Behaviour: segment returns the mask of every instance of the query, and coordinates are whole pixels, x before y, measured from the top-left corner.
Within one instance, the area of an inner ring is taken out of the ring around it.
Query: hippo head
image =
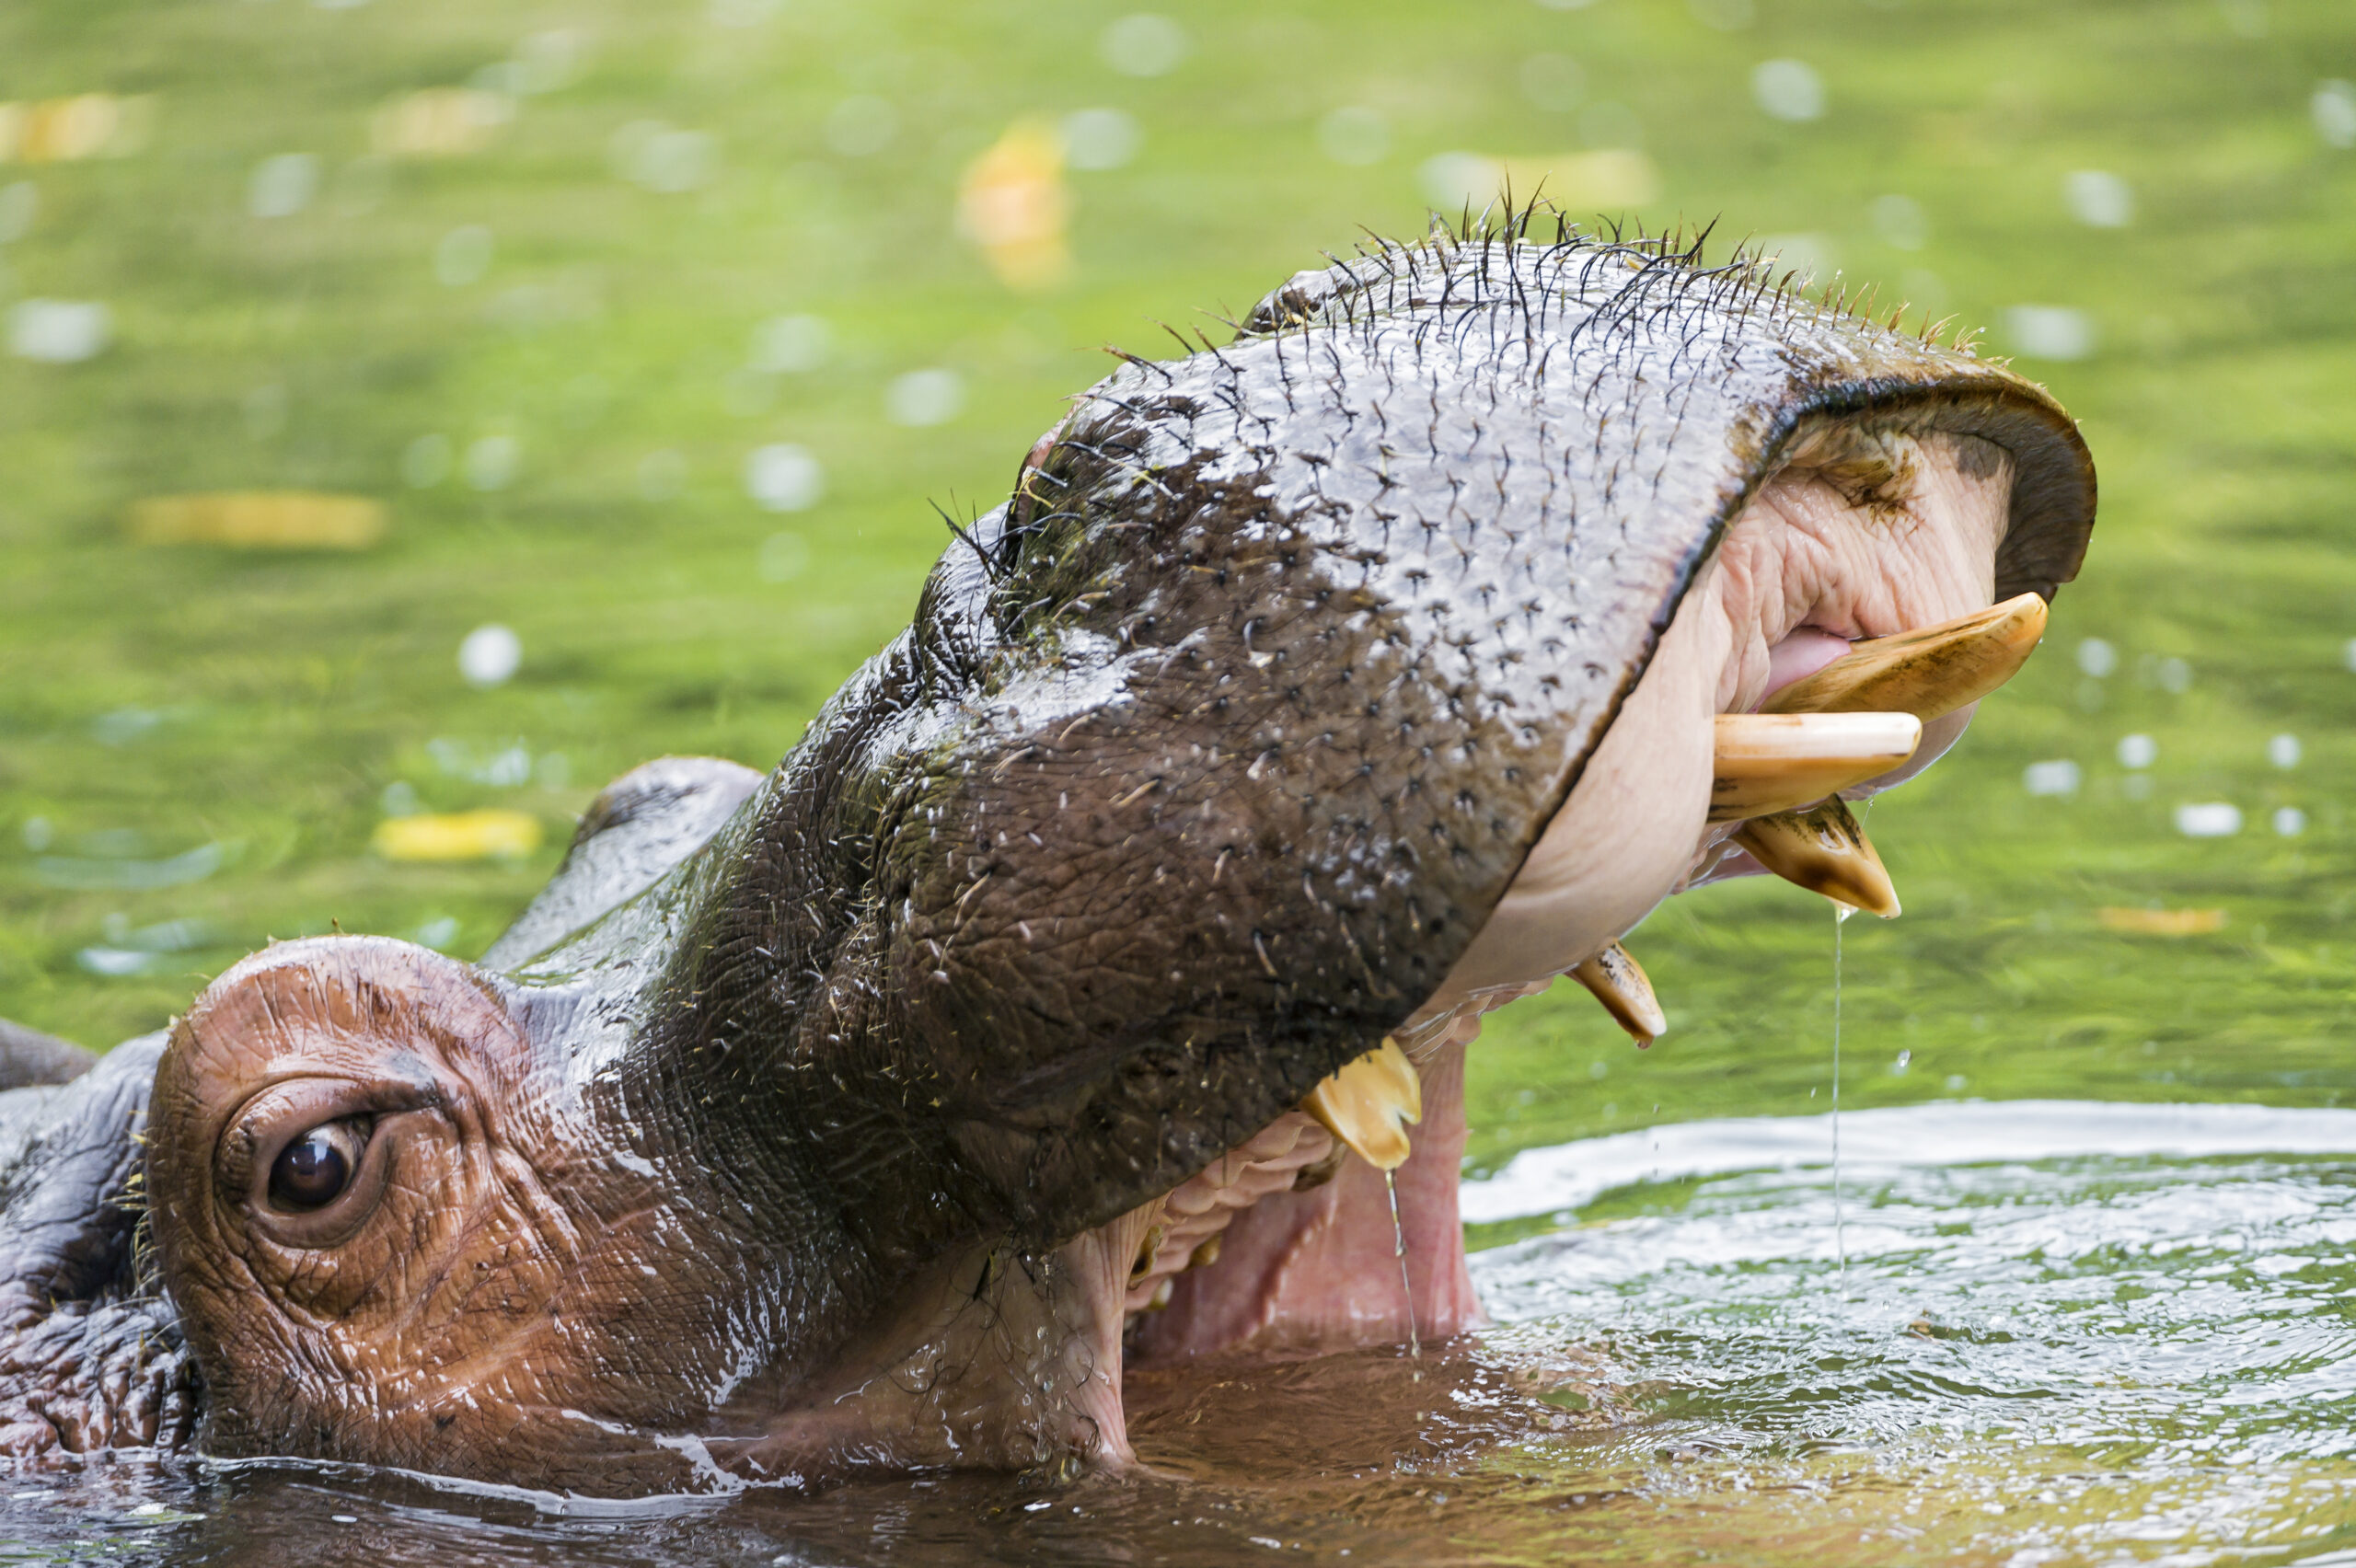
[[[1723,761],[1726,725],[1866,640],[1887,640],[2017,599],[2038,611],[2083,556],[2095,502],[2086,452],[2053,400],[2007,370],[1776,290],[1755,265],[1571,234],[1444,236],[1299,275],[1262,303],[1231,342],[1174,362],[1126,361],[1029,454],[1010,500],[953,542],[925,583],[913,625],[851,679],[772,776],[693,760],[651,764],[601,796],[553,883],[479,964],[376,938],[274,945],[220,976],[172,1031],[152,1097],[146,1178],[160,1274],[202,1376],[209,1449],[341,1458],[603,1493],[822,1476],[860,1464],[1061,1467],[1126,1459],[1122,1367],[1217,1352],[1440,1337],[1478,1321],[1455,1215],[1462,1054],[1483,1009],[1577,971],[1643,1032],[1647,1000],[1615,941],[1672,891],[1751,862],[1728,836],[1952,741],[1967,709],[1832,780],[1749,796]],[[1396,1185],[1408,1252],[1403,1275],[1380,1161],[1421,1109]]]

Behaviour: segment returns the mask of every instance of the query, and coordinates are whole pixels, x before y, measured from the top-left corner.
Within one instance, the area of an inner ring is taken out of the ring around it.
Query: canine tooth
[[[1910,712],[1842,712],[1717,715],[1709,821],[1729,822],[1794,811],[1904,764],[1921,743],[1922,721]]]
[[[1600,1002],[1640,1047],[1646,1046],[1666,1030],[1666,1020],[1650,982],[1633,956],[1616,940],[1594,957],[1579,964],[1571,972]]]
[[[1764,712],[1903,711],[1927,722],[1981,698],[2008,681],[2036,646],[2046,627],[2047,602],[2033,591],[1983,610],[1932,626],[1864,642],[1843,656],[1777,692],[1762,706]]]
[[[1893,885],[1876,850],[1844,802],[1835,796],[1806,811],[1752,819],[1734,835],[1734,839],[1773,873],[1842,905],[1890,919],[1900,914],[1900,905]]]
[[[1411,1152],[1405,1124],[1420,1122],[1422,1112],[1420,1081],[1414,1066],[1393,1040],[1386,1036],[1378,1048],[1349,1063],[1314,1087],[1300,1105],[1344,1144],[1380,1170],[1392,1170],[1404,1162]]]

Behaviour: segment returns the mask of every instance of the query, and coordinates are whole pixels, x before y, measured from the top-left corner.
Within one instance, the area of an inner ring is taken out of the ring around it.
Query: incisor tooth
[[[1981,698],[2011,678],[2038,643],[2047,623],[2047,604],[2037,593],[2027,593],[1986,609],[1935,625],[1861,643],[1849,653],[1774,693],[1762,707],[1763,712],[1903,711],[1928,721]]]
[[[1392,1039],[1386,1037],[1378,1048],[1351,1062],[1319,1083],[1301,1102],[1301,1107],[1346,1146],[1380,1170],[1392,1170],[1404,1162],[1411,1152],[1405,1124],[1420,1122],[1422,1112],[1420,1081],[1413,1064]]]
[[[1666,1031],[1666,1019],[1650,983],[1638,963],[1616,940],[1594,957],[1579,964],[1571,972],[1600,1002],[1642,1048]]]
[[[1922,721],[1910,712],[1842,712],[1780,714],[1724,714],[1716,716],[1710,822],[1729,822],[1793,811],[1905,764],[1921,742]]]
[[[1842,905],[1889,919],[1900,912],[1894,887],[1874,847],[1845,804],[1836,796],[1805,811],[1751,819],[1733,836],[1768,871]]]

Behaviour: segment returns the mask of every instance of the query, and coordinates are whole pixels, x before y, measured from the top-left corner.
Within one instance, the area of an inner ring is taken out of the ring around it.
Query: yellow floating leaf
[[[1067,234],[1072,199],[1063,177],[1064,149],[1056,129],[1045,120],[1020,120],[965,169],[957,193],[958,229],[977,245],[1000,281],[1018,290],[1034,290],[1051,286],[1068,276],[1072,266]]]
[[[2226,925],[2226,912],[2220,908],[2153,909],[2106,905],[2097,911],[2098,921],[2104,928],[2120,933],[2169,937],[2180,937],[2216,933]]]
[[[104,92],[30,102],[0,102],[0,162],[19,161],[30,164],[80,160],[102,156],[121,156],[144,145],[152,122],[154,103],[152,97],[122,97]]]
[[[416,815],[386,819],[378,824],[374,836],[374,848],[386,859],[399,861],[461,861],[489,859],[513,859],[531,854],[541,843],[542,830],[538,820],[524,813],[502,809],[484,809],[458,813]]]
[[[364,549],[378,542],[387,527],[387,513],[382,502],[364,497],[298,491],[243,491],[152,497],[133,504],[129,529],[135,541],[149,544],[204,543],[248,548],[318,549]]]
[[[376,152],[394,156],[452,156],[480,151],[514,115],[514,104],[505,95],[474,87],[444,87],[416,91],[389,102],[372,118],[371,139]]]

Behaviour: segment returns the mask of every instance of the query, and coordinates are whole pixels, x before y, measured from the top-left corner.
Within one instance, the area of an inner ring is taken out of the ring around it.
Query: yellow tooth
[[[1888,918],[1900,915],[1900,905],[1894,887],[1875,849],[1843,801],[1836,796],[1805,811],[1751,819],[1734,835],[1734,839],[1773,873],[1844,905]]]
[[[1666,1031],[1666,1020],[1650,982],[1634,958],[1615,940],[1599,954],[1576,967],[1572,973],[1600,1001],[1642,1048]]]
[[[1921,742],[1922,721],[1910,712],[1843,712],[1778,714],[1723,714],[1716,717],[1710,822],[1728,822],[1793,811],[1822,800],[1835,791],[1894,769],[1908,761]]]
[[[1301,1102],[1301,1108],[1323,1124],[1339,1140],[1380,1170],[1392,1170],[1407,1160],[1411,1148],[1404,1124],[1420,1122],[1422,1112],[1420,1081],[1414,1066],[1393,1040],[1387,1036],[1377,1049],[1351,1062],[1319,1083]]]
[[[2010,679],[2036,646],[2047,623],[2047,604],[2040,595],[2028,592],[1990,608],[1930,627],[1860,643],[1852,651],[1773,694],[1761,709],[1770,713],[1901,711],[1928,721],[1980,699]]]

